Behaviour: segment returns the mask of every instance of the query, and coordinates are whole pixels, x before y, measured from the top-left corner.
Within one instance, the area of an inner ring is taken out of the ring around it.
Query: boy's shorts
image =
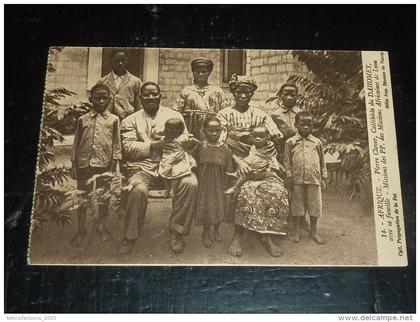
[[[322,204],[321,185],[316,185],[294,184],[292,189],[291,200],[291,216],[304,216],[307,211],[311,217],[321,217],[322,213]]]

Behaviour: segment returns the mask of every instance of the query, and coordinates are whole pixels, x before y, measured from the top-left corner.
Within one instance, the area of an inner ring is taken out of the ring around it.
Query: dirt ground
[[[307,232],[303,232],[300,243],[293,243],[284,237],[278,237],[276,241],[283,251],[283,255],[277,258],[271,257],[260,243],[256,233],[249,232],[244,236],[243,255],[238,258],[230,256],[227,251],[233,232],[233,225],[223,223],[222,228],[223,241],[215,244],[210,248],[204,247],[201,242],[201,227],[192,226],[189,235],[185,237],[186,246],[184,253],[175,255],[171,251],[169,245],[168,221],[171,211],[171,200],[154,199],[150,200],[145,222],[145,228],[132,253],[128,255],[120,255],[117,250],[122,238],[122,221],[117,217],[109,218],[108,223],[115,239],[106,245],[95,233],[90,247],[74,248],[69,243],[76,230],[75,215],[71,225],[62,227],[51,223],[47,225],[45,230],[33,233],[31,239],[30,260],[32,264],[57,264],[72,265],[76,264],[153,265],[177,265],[181,264],[192,265],[200,264],[207,265],[319,265],[357,265],[368,266],[377,264],[375,231],[371,197],[369,193],[357,200],[351,202],[342,187],[332,184],[323,195],[323,216],[319,222],[319,234],[328,242],[324,245],[319,245],[310,239]],[[57,164],[67,163],[67,158],[58,157]],[[88,220],[88,231],[93,223]]]

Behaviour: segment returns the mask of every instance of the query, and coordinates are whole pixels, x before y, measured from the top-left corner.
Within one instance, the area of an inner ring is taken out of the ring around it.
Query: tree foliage
[[[326,150],[331,153],[338,152],[341,161],[336,174],[340,181],[348,183],[349,187],[348,191],[351,199],[359,195],[364,184],[370,177],[370,163],[369,159],[365,104],[361,54],[357,52],[325,51],[291,51],[294,57],[305,64],[311,73],[310,78],[298,75],[292,75],[288,80],[303,88],[304,92],[299,94],[298,105],[302,108],[311,111],[314,116],[315,125],[314,134],[325,142]]]

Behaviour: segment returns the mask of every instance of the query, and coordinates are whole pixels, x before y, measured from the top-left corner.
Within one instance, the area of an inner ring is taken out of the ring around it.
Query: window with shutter
[[[230,79],[233,74],[242,75],[246,75],[246,54],[245,50],[239,49],[221,49],[222,67],[222,82],[226,84],[228,83]]]

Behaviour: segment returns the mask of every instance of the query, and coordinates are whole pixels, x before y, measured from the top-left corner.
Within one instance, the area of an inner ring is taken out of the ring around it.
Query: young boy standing
[[[111,55],[111,61],[112,71],[101,79],[98,83],[105,84],[110,88],[111,94],[111,98],[108,109],[112,113],[118,116],[122,120],[131,114],[140,109],[141,105],[139,95],[140,97],[141,80],[127,71],[128,60],[127,53],[121,49],[115,49]]]
[[[106,109],[110,101],[110,90],[105,84],[96,84],[91,90],[89,99],[93,107],[90,112],[80,117],[77,121],[72,154],[72,162],[71,177],[77,181],[77,189],[87,191],[92,190],[92,186],[86,183],[92,176],[110,171],[119,171],[119,161],[122,157],[120,133],[120,125],[119,118]],[[86,208],[82,207],[78,209],[78,232],[71,242],[74,247],[80,247],[87,234],[86,229]],[[97,232],[105,242],[109,242],[112,238],[112,236],[105,226],[105,220],[107,216],[107,207],[100,204],[99,209]],[[103,180],[97,180],[97,189],[103,185]]]
[[[295,135],[297,131],[295,124],[295,118],[297,113],[302,110],[296,105],[298,94],[298,89],[296,85],[292,83],[284,83],[280,88],[276,96],[267,100],[266,110],[273,110],[271,116],[274,122],[282,133],[284,137],[283,139],[277,147],[279,155],[279,160],[283,160],[284,148],[284,144],[287,139]]]
[[[296,134],[295,119],[297,113],[302,110],[296,105],[298,94],[298,89],[296,85],[292,83],[284,83],[280,88],[276,96],[267,100],[267,108],[274,111],[271,115],[274,121],[279,127],[279,129],[284,134],[285,138],[289,138],[295,134]]]
[[[284,164],[286,171],[288,189],[291,190],[291,213],[294,223],[294,228],[290,239],[295,242],[299,242],[300,237],[302,220],[308,211],[310,218],[310,237],[319,244],[323,244],[326,242],[317,234],[317,222],[322,214],[322,201],[321,188],[325,189],[325,180],[327,177],[327,172],[324,160],[323,146],[322,142],[311,134],[313,129],[313,119],[311,114],[306,111],[301,111],[296,114],[295,123],[298,133],[286,141],[284,156]]]

